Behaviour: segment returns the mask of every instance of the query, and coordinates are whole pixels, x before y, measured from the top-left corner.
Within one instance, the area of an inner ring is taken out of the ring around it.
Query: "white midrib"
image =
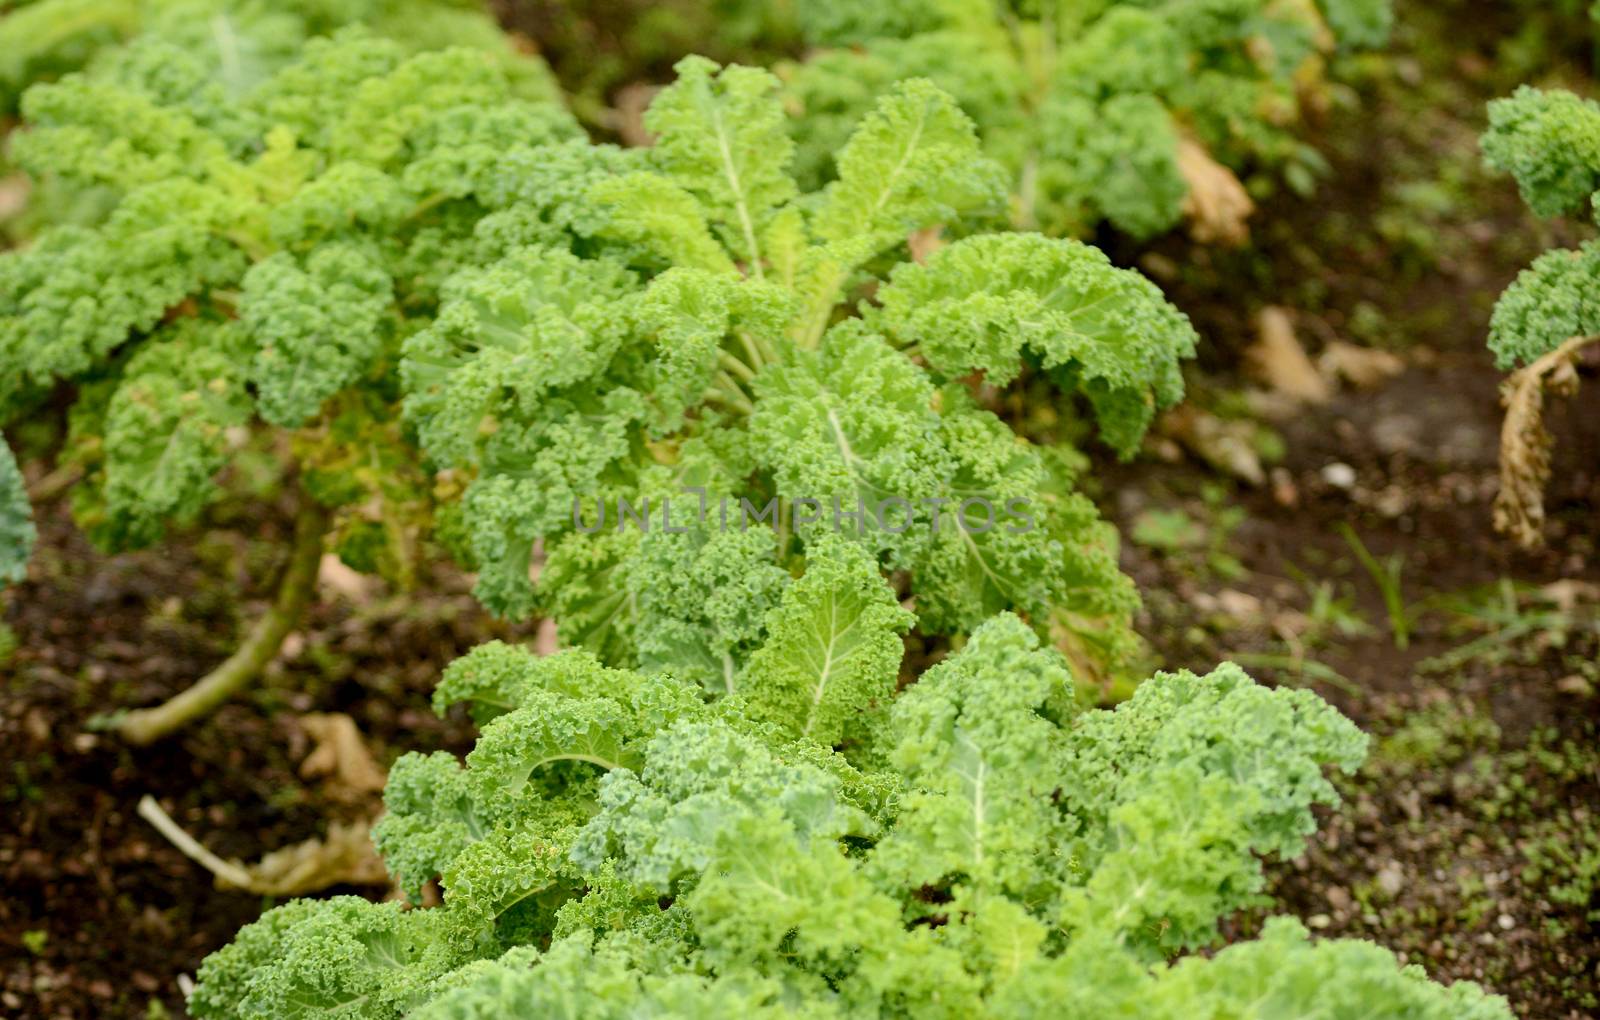
[[[227,17],[220,13],[211,20],[212,36],[217,43],[223,79],[238,82],[242,76],[241,63],[236,36]]]
[[[924,126],[926,118],[919,118],[909,139],[901,159],[887,178],[886,187],[882,190],[867,219],[868,225],[886,203],[893,193],[896,181],[905,170],[916,152]]]
[[[984,859],[983,835],[985,824],[985,796],[986,764],[980,754],[977,759],[977,766],[974,778],[974,864],[981,865]]]
[[[970,550],[982,572],[991,582],[997,591],[1004,595],[1009,594],[1008,587],[1002,578],[991,569],[981,549],[971,536],[958,520],[956,530]]]
[[[723,123],[722,110],[713,103],[711,110],[711,115],[726,176],[730,184],[742,231],[745,237],[750,256],[750,268],[757,280],[763,279],[760,255],[751,218]]]
[[[813,700],[802,735],[808,736],[815,722],[819,708],[834,667],[834,650],[840,635],[836,625],[838,605],[836,600],[829,599],[828,638],[823,651],[822,665],[814,687]]]
[[[828,420],[834,433],[835,443],[845,463],[851,467],[860,462],[860,458],[855,454],[848,440],[847,436],[834,408],[825,403]]]

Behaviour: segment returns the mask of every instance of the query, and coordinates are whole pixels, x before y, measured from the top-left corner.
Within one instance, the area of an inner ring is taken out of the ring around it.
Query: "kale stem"
[[[330,520],[328,511],[302,491],[291,555],[271,608],[258,620],[237,650],[224,662],[192,686],[156,707],[128,712],[114,726],[119,735],[134,745],[147,745],[207,715],[252,682],[277,655],[287,634],[300,622],[314,590]]]
[[[725,371],[730,372],[744,382],[748,382],[754,379],[757,373],[755,370],[730,352],[722,351],[720,355],[719,363]]]
[[[747,330],[738,330],[737,335],[749,360],[749,365],[757,371],[775,359],[773,352],[763,343]]]
[[[727,372],[719,372],[715,378],[716,385],[703,392],[702,399],[732,408],[747,416],[752,415],[754,410],[753,404],[747,394]]]

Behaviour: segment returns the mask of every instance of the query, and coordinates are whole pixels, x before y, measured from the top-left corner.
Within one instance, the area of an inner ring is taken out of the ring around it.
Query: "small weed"
[[[1381,561],[1374,556],[1348,524],[1341,522],[1338,527],[1350,548],[1378,588],[1384,602],[1394,642],[1397,648],[1402,650],[1407,649],[1414,623],[1414,614],[1404,601],[1401,585],[1401,575],[1405,558],[1399,554],[1394,554]]]
[[[1322,683],[1340,690],[1352,696],[1361,696],[1362,688],[1326,664],[1316,660],[1289,653],[1259,653],[1239,652],[1230,655],[1234,662],[1247,668],[1260,668],[1276,670],[1304,679]]]
[[[1441,609],[1453,618],[1452,630],[1458,633],[1480,632],[1480,636],[1419,663],[1418,669],[1426,673],[1445,673],[1458,670],[1476,661],[1498,666],[1511,662],[1536,663],[1546,650],[1567,648],[1586,636],[1600,640],[1600,612],[1593,606],[1583,606],[1576,588],[1552,586],[1533,588],[1503,578],[1498,584],[1448,597],[1440,602]],[[1574,656],[1573,673],[1594,682],[1600,671],[1591,655]]]
[[[1521,876],[1523,882],[1542,886],[1550,902],[1585,910],[1588,921],[1600,921],[1600,905],[1596,905],[1596,895],[1600,893],[1600,825],[1586,812],[1580,809],[1563,818],[1559,816],[1541,824],[1523,849],[1527,862]]]
[[[1500,728],[1492,719],[1476,713],[1470,703],[1444,701],[1411,713],[1400,728],[1380,741],[1374,754],[1376,760],[1408,770],[1414,767],[1449,767],[1479,750],[1497,748],[1501,738]]]
[[[1302,585],[1306,593],[1307,601],[1305,630],[1299,635],[1299,641],[1308,646],[1322,646],[1337,638],[1359,638],[1371,634],[1374,629],[1355,606],[1353,597],[1342,593],[1335,581],[1328,579],[1315,579],[1291,564],[1287,566],[1287,572]]]
[[[1210,484],[1202,487],[1203,518],[1182,509],[1157,507],[1140,513],[1133,522],[1129,536],[1134,543],[1154,551],[1169,559],[1181,570],[1197,576],[1208,576],[1227,581],[1236,581],[1248,575],[1249,571],[1228,549],[1233,532],[1245,521],[1247,514],[1243,508],[1230,503],[1227,486]]]

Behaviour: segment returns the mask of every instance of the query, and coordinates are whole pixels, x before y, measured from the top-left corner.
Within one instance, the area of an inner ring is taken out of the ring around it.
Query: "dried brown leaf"
[[[1250,422],[1224,421],[1191,405],[1183,404],[1159,418],[1158,427],[1162,435],[1175,441],[1192,454],[1213,467],[1255,486],[1263,485],[1266,474],[1253,442],[1254,426]]]
[[[7,220],[17,215],[26,207],[31,187],[29,178],[17,172],[0,179],[0,220]]]
[[[651,147],[655,140],[644,125],[644,115],[661,86],[644,82],[635,82],[623,86],[616,92],[612,117],[615,130],[625,145],[632,147]]]
[[[331,822],[326,837],[308,839],[265,854],[256,864],[246,864],[238,859],[223,861],[192,837],[165,812],[154,798],[146,795],[138,803],[137,812],[184,854],[213,874],[217,888],[242,890],[261,895],[285,897],[308,894],[339,884],[386,885],[390,878],[370,839],[370,822],[364,820],[351,823]]]
[[[373,759],[353,719],[341,713],[303,715],[299,720],[316,745],[301,763],[300,774],[307,778],[325,776],[342,792],[357,798],[382,791],[386,782],[386,772]]]
[[[943,236],[944,224],[936,224],[910,233],[907,240],[909,252],[916,263],[922,264],[946,244]]]
[[[1545,515],[1542,493],[1549,479],[1552,440],[1544,425],[1542,415],[1546,393],[1571,394],[1577,387],[1576,361],[1583,348],[1600,341],[1599,336],[1574,337],[1508,377],[1502,385],[1501,400],[1506,412],[1501,435],[1500,464],[1500,490],[1494,502],[1494,526],[1500,533],[1509,535],[1523,548],[1537,548],[1543,544]]]
[[[1566,578],[1543,586],[1539,590],[1539,594],[1554,605],[1559,611],[1571,614],[1581,602],[1600,601],[1600,585],[1570,578]]]
[[[248,882],[239,885],[219,875],[216,882],[219,888],[239,887],[256,894],[282,897],[305,895],[337,885],[381,886],[390,883],[387,872],[371,841],[369,821],[346,823],[335,821],[330,823],[326,837],[313,838],[269,852],[253,865],[233,861],[248,877]]]
[[[358,606],[369,604],[375,595],[378,580],[353,569],[346,564],[334,553],[325,553],[321,559],[318,570],[318,584],[323,588],[347,599]]]
[[[1198,243],[1237,247],[1249,242],[1248,220],[1256,208],[1245,187],[1230,169],[1216,161],[1199,141],[1185,137],[1179,140],[1177,157],[1179,172],[1188,185],[1188,193],[1184,201],[1183,212],[1189,220],[1189,234]]]
[[[1257,316],[1258,341],[1245,352],[1254,376],[1275,391],[1304,403],[1322,404],[1330,398],[1331,392],[1328,382],[1312,363],[1297,337],[1290,311],[1278,306],[1268,306],[1261,309]]]
[[[1404,372],[1406,366],[1403,359],[1391,352],[1359,346],[1338,340],[1329,341],[1316,363],[1325,378],[1344,381],[1359,389],[1373,388]]]
[[[536,630],[534,646],[536,654],[541,656],[554,655],[559,649],[559,637],[557,625],[554,619],[548,617],[540,621]]]

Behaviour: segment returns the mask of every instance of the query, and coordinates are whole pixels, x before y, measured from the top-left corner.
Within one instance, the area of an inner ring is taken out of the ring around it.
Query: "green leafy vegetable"
[[[36,538],[36,533],[24,480],[8,444],[0,436],[0,585],[20,582],[26,575],[26,566]]]
[[[1585,349],[1600,343],[1600,242],[1590,240],[1575,250],[1552,250],[1538,257],[1502,294],[1491,317],[1488,345],[1500,369],[1514,370],[1501,389],[1506,415],[1500,443],[1501,482],[1495,503],[1495,526],[1529,548],[1543,543],[1543,491],[1551,473],[1551,436],[1541,420],[1546,392],[1570,396],[1579,388],[1578,360]],[[1600,220],[1600,105],[1567,92],[1545,92],[1525,86],[1510,97],[1489,104],[1489,129],[1481,142],[1488,166],[1512,173],[1525,200],[1539,216],[1556,216],[1584,211]]]
[[[346,561],[407,586],[432,523],[434,494],[401,420],[398,363],[402,341],[435,319],[442,281],[464,264],[497,257],[529,235],[559,237],[560,228],[508,212],[501,164],[537,146],[577,140],[577,122],[551,98],[538,61],[518,57],[480,13],[440,11],[436,50],[414,51],[358,24],[333,31],[352,15],[416,15],[407,32],[430,25],[429,4],[357,4],[364,10],[271,12],[203,2],[139,5],[139,31],[97,55],[84,70],[27,90],[11,154],[55,207],[80,210],[0,260],[0,425],[20,416],[64,382],[75,395],[64,459],[83,472],[71,498],[77,521],[97,544],[110,550],[147,546],[196,519],[225,492],[229,464],[252,443],[266,449],[301,503],[294,569],[285,572],[281,606],[304,605],[325,534]],[[260,668],[295,622],[289,614],[268,614],[216,678],[229,691]],[[122,728],[133,739],[154,739],[174,723],[165,713],[151,730]],[[167,30],[180,8],[205,29]]]
[[[853,541],[875,567],[907,578],[917,621],[928,632],[963,632],[999,610],[1018,610],[1038,628],[1106,629],[1102,657],[1114,660],[1129,648],[1133,590],[1116,570],[1105,530],[1045,454],[1016,438],[956,382],[983,366],[1001,383],[1017,374],[1026,350],[1097,414],[1109,443],[1131,452],[1155,410],[1181,395],[1177,361],[1193,354],[1194,332],[1152,286],[1075,243],[1032,236],[966,239],[935,255],[924,268],[899,261],[913,234],[990,209],[1002,194],[998,172],[952,99],[922,79],[898,83],[863,117],[839,154],[837,179],[806,195],[793,178],[777,79],[767,72],[688,58],[644,117],[657,144],[632,155],[551,143],[548,158],[604,166],[569,201],[565,232],[540,229],[489,266],[465,268],[445,282],[437,320],[403,341],[407,415],[434,464],[468,477],[461,508],[483,602],[506,616],[551,612],[566,643],[586,646],[611,664],[669,669],[710,689],[746,691],[740,677],[759,672],[776,719],[807,685],[759,646],[777,647],[782,583],[836,536]],[[1014,333],[1005,352],[974,351],[980,333]],[[813,723],[833,734],[844,721],[823,696]],[[885,306],[851,315],[872,282]],[[528,161],[500,159],[504,174],[525,174]],[[1019,303],[1019,288],[1032,288],[1033,317]]]
[[[1489,104],[1489,129],[1482,141],[1486,161],[1493,168],[1511,173],[1532,210],[1544,217],[1578,213],[1596,216],[1595,198],[1600,189],[1600,105],[1567,92],[1545,92],[1524,85],[1514,96]],[[1502,369],[1529,364],[1573,338],[1600,333],[1600,256],[1592,241],[1577,251],[1551,251],[1539,257],[1508,289],[1497,304],[1491,323],[1489,345]]]
[[[1261,688],[1230,664],[1207,676],[1158,674],[1114,712],[1079,707],[1065,662],[1013,615],[981,625],[963,649],[894,696],[903,618],[860,552],[841,544],[788,587],[770,643],[754,653],[746,687],[711,698],[697,684],[602,668],[582,651],[540,658],[504,645],[486,646],[451,668],[438,703],[466,698],[487,725],[463,767],[445,753],[402,758],[393,771],[378,842],[407,890],[439,877],[444,903],[430,908],[340,898],[278,906],[203,963],[189,1010],[204,1020],[339,1014],[350,1018],[658,1015],[855,1016],[1222,1017],[1246,1014],[1508,1019],[1507,1005],[1466,981],[1444,989],[1370,942],[1312,940],[1296,920],[1272,918],[1260,938],[1198,956],[1219,941],[1218,921],[1262,900],[1261,854],[1296,855],[1315,826],[1312,806],[1337,800],[1324,768],[1353,769],[1365,755],[1366,737],[1309,691]],[[828,645],[844,649],[842,683],[819,686]],[[827,743],[846,733],[843,755]]]
[[[1320,87],[1321,56],[1339,49],[1379,47],[1387,40],[1393,17],[1389,0],[1339,0],[1286,4],[1255,0],[970,5],[936,0],[899,0],[890,4],[856,2],[804,5],[799,12],[801,32],[815,49],[803,61],[783,65],[803,184],[814,187],[834,174],[833,154],[872,97],[897,80],[923,75],[951,93],[976,122],[986,149],[1009,173],[1012,225],[1053,234],[1086,234],[1102,220],[1140,239],[1169,230],[1189,211],[1191,190],[1209,186],[1180,152],[1190,143],[1237,172],[1280,167],[1294,180],[1322,167],[1321,158],[1293,134],[1302,102]],[[1220,232],[1197,223],[1196,236]]]

